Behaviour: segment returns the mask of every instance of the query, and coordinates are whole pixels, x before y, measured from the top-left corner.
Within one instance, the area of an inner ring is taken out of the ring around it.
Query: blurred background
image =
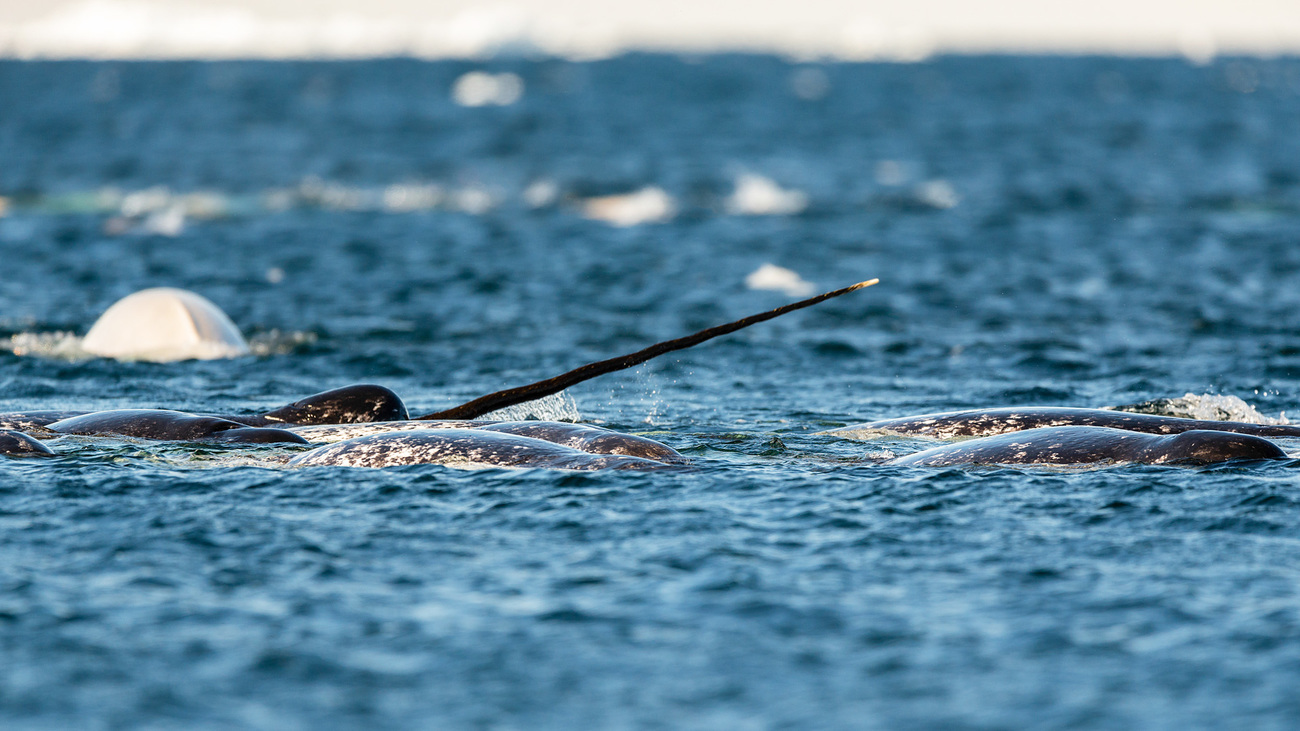
[[[849,60],[882,59],[916,60],[938,52],[1025,52],[1183,55],[1203,61],[1217,54],[1276,53],[1300,50],[1300,4],[1287,0],[1100,0],[1084,3],[1001,0],[973,3],[962,0],[918,0],[910,3],[839,0],[780,0],[764,2],[667,0],[653,3],[610,3],[597,0],[518,0],[511,2],[304,0],[51,0],[40,3],[0,0],[0,54],[23,57],[339,57],[406,55],[430,58],[480,56],[505,50],[581,58],[601,57],[630,50],[679,51],[752,51]]]
[[[1123,465],[1094,470],[906,469],[876,463],[928,443],[883,435],[855,441],[818,433],[850,422],[954,409],[1019,405],[1110,406],[1176,398],[1198,415],[1284,422],[1300,409],[1300,2],[1284,1],[896,2],[442,2],[0,1],[0,410],[164,407],[211,413],[258,412],[348,382],[383,383],[421,414],[874,276],[880,285],[582,385],[530,413],[647,434],[689,455],[697,468],[673,475],[458,469],[284,470],[192,445],[61,441],[56,464],[0,463],[0,728],[352,729],[1300,728],[1299,462],[1203,469]],[[219,304],[250,340],[251,357],[158,363],[88,357],[80,337],[117,298],[160,284],[191,289]]]

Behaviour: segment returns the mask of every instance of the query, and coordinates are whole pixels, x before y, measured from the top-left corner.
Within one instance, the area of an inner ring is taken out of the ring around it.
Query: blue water
[[[1224,59],[1202,67],[1168,59],[942,58],[919,64],[797,65],[766,56],[629,56],[601,62],[0,63],[0,339],[46,345],[0,349],[0,410],[157,406],[215,412],[258,411],[349,382],[383,383],[425,412],[787,302],[792,295],[748,289],[744,277],[766,262],[788,268],[825,290],[880,276],[878,286],[570,390],[580,420],[656,437],[692,458],[695,470],[652,474],[450,469],[282,469],[235,461],[227,449],[62,440],[57,461],[0,460],[0,724],[7,728],[1164,728],[1300,726],[1300,476],[1295,463],[1204,468],[914,469],[876,466],[879,457],[926,447],[920,439],[841,440],[814,432],[855,422],[936,410],[1028,404],[1099,406],[1202,393],[1239,397],[1270,417],[1300,410],[1300,59]],[[148,365],[72,358],[58,346],[120,296],[155,285],[189,287],[218,303],[256,344],[255,358]],[[582,216],[586,198],[659,186],[677,205],[671,221],[621,227]],[[802,213],[755,216],[728,212],[737,175],[756,173],[808,196]],[[461,108],[449,95],[456,78],[476,68],[519,74],[526,92],[510,107]],[[122,197],[157,187],[164,199],[203,191],[220,209],[168,227]],[[396,184],[439,186],[440,203],[390,211],[373,196]]]

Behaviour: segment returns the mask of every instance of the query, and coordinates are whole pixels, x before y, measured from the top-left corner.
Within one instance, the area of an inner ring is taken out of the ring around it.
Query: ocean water
[[[249,450],[65,438],[55,461],[0,460],[0,724],[7,728],[669,728],[1292,728],[1300,723],[1300,464],[1077,469],[880,467],[879,459],[930,445],[914,438],[837,439],[816,432],[856,422],[932,411],[1031,404],[1100,407],[1194,394],[1198,405],[1245,404],[1274,420],[1300,412],[1300,60],[943,57],[916,64],[796,64],[772,57],[630,55],[604,61],[222,63],[0,62],[0,410],[162,407],[214,412],[261,411],[324,389],[365,381],[393,387],[415,412],[431,411],[823,291],[878,276],[880,285],[578,387],[533,411],[647,435],[683,451],[693,470],[650,474],[407,467],[379,470],[274,468]],[[80,358],[77,339],[115,298],[157,285],[191,288],[221,305],[255,345],[252,358],[155,364]]]

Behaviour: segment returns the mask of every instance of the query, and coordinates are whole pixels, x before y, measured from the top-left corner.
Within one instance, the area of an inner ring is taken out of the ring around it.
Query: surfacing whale
[[[1269,425],[1227,421],[1210,421],[1100,409],[1061,407],[1007,407],[946,412],[881,420],[833,429],[822,433],[845,436],[869,432],[885,432],[945,439],[988,436],[1055,426],[1091,426],[1154,434],[1175,434],[1193,430],[1221,431],[1258,436],[1300,437],[1300,425]]]
[[[249,427],[368,423],[404,420],[408,418],[407,409],[398,395],[389,388],[373,384],[355,384],[315,394],[270,411],[257,414],[212,415],[208,417],[234,422]],[[26,411],[0,414],[0,429],[27,430],[46,427],[59,421],[103,412],[58,410],[60,411]]]
[[[315,394],[270,411],[253,415],[224,415],[220,417],[250,426],[344,424],[401,421],[409,418],[407,409],[401,398],[389,388],[372,384],[355,384]]]
[[[489,423],[475,429],[481,432],[497,432],[546,441],[588,453],[618,455],[642,458],[670,464],[683,464],[688,461],[684,456],[666,445],[650,439],[598,427],[558,422],[536,421]]]
[[[23,433],[9,430],[0,430],[0,455],[11,457],[50,457],[55,456],[54,452],[41,442]]]
[[[307,444],[303,437],[283,429],[250,427],[240,423],[216,417],[202,416],[175,411],[154,409],[123,409],[88,413],[48,424],[44,428],[57,433],[93,436],[122,436],[155,440],[184,441],[213,441],[231,443],[280,443]]]
[[[399,465],[428,464],[468,467],[516,467],[579,470],[615,469],[626,470],[651,470],[672,468],[670,464],[641,457],[618,454],[595,454],[541,439],[485,429],[434,428],[383,433],[336,442],[297,456],[288,462],[290,467],[337,466],[379,468]]]
[[[1241,460],[1268,460],[1287,459],[1288,455],[1274,443],[1261,437],[1227,431],[1190,430],[1167,434],[1153,434],[1101,426],[1060,426],[1035,428],[946,444],[891,460],[884,464],[911,466],[988,465],[994,464],[1037,465],[1130,464],[1204,465]]]
[[[319,425],[291,429],[311,442],[328,445],[295,457],[290,466],[325,465],[379,467],[406,464],[431,464],[554,468],[563,469],[657,469],[665,466],[686,464],[688,460],[670,447],[650,439],[593,426],[541,421],[507,422],[433,421],[412,420],[371,424]]]

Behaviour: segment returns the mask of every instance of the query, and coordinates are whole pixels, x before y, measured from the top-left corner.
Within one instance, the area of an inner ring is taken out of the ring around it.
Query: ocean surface
[[[650,473],[523,470],[276,468],[254,459],[263,450],[73,438],[52,441],[57,460],[0,459],[0,725],[7,729],[695,729],[1296,728],[1300,711],[1300,461],[1194,468],[900,468],[877,462],[931,445],[917,438],[838,439],[818,431],[873,419],[962,408],[1019,405],[1109,406],[1175,397],[1280,421],[1300,408],[1300,59],[1138,60],[1098,58],[942,57],[915,64],[792,63],[775,57],[630,55],[604,61],[0,62],[0,411],[156,407],[225,413],[261,411],[342,384],[373,382],[393,388],[419,414],[875,276],[880,285],[578,387],[520,414],[582,421],[653,437],[689,456],[692,470]],[[158,364],[85,358],[78,339],[115,299],[148,286],[188,287],[220,305],[253,343],[253,357]]]

